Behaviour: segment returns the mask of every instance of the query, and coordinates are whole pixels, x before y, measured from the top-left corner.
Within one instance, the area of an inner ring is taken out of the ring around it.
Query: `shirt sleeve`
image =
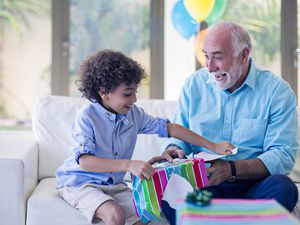
[[[189,90],[191,90],[190,86],[192,82],[191,81],[192,77],[189,77],[186,81],[183,87],[181,92],[176,110],[173,117],[171,121],[173,122],[181,125],[188,129],[190,129],[189,122],[189,111],[191,98]],[[165,150],[170,144],[172,145],[174,144],[183,149],[188,156],[191,152],[191,145],[188,143],[183,141],[176,138],[168,138],[164,143],[162,147],[161,152],[165,151]]]
[[[79,159],[81,155],[86,154],[95,155],[95,147],[94,134],[92,126],[85,112],[80,112],[77,116],[73,124],[72,129],[73,147],[73,151],[76,162],[79,164]]]
[[[289,174],[295,162],[296,155],[298,148],[297,136],[298,137],[297,131],[298,126],[296,104],[296,99],[294,94],[290,87],[287,83],[285,83],[279,87],[275,93],[275,97],[273,100],[271,107],[271,111],[268,120],[268,125],[265,136],[263,150],[263,154],[259,155],[258,158],[261,159],[268,170],[272,174]]]
[[[170,121],[167,119],[160,118],[156,117],[156,118],[151,116],[144,112],[145,111],[141,108],[138,108],[140,119],[141,117],[141,121],[138,133],[143,134],[158,134],[159,137],[169,137],[169,135],[167,125]]]

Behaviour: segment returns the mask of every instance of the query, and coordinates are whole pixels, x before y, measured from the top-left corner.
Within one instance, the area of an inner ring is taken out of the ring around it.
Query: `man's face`
[[[123,83],[120,85],[115,89],[106,94],[99,91],[99,94],[102,100],[102,106],[112,113],[125,114],[129,111],[131,107],[137,100],[136,96],[138,85],[136,84],[132,84],[128,86]]]
[[[226,90],[232,88],[237,82],[241,76],[242,74],[242,67],[235,63],[236,60],[233,60],[233,64],[232,65],[229,69],[228,72],[224,70],[224,71],[220,70],[211,73],[215,76],[216,83],[218,87],[222,90]]]
[[[211,30],[207,35],[204,42],[203,49],[206,59],[206,65],[209,71],[215,78],[217,86],[222,90],[232,89],[236,90],[235,86],[242,75],[242,65],[240,61],[239,57],[234,57],[233,52],[231,40],[231,35],[229,32],[225,33],[218,30]]]

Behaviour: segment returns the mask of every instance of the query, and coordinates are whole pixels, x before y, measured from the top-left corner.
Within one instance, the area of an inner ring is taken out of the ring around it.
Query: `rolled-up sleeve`
[[[95,145],[93,135],[93,129],[92,129],[90,124],[89,124],[88,120],[84,120],[83,118],[79,116],[75,121],[73,124],[72,134],[73,142],[73,146],[75,157],[76,162],[79,164],[79,159],[81,155],[86,154],[95,155]]]
[[[264,153],[257,157],[261,159],[268,170],[272,174],[289,174],[295,162],[296,155],[298,148],[298,144],[297,139],[298,135],[297,131],[298,123],[297,119],[296,100],[294,95],[292,91],[288,85],[285,85],[277,90],[277,96],[274,100],[272,107],[271,114],[269,118],[269,122],[265,137],[264,144]]]

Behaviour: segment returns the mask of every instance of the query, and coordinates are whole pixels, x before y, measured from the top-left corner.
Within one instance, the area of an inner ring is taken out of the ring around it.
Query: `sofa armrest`
[[[0,131],[0,178],[1,182],[0,189],[0,213],[1,223],[6,224],[25,225],[25,220],[27,199],[37,184],[38,158],[38,152],[37,145],[34,139],[34,137],[31,131]]]

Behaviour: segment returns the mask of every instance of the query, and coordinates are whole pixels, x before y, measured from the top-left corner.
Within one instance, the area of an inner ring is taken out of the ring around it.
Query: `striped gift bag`
[[[177,225],[195,225],[193,224],[202,225],[250,225],[299,225],[300,223],[284,208],[280,204],[274,200],[254,200],[232,199],[212,199],[211,204],[203,207],[182,201],[179,205],[177,212]]]
[[[150,221],[156,220],[156,221],[160,220],[161,206],[161,200],[165,189],[169,179],[173,173],[177,174],[185,178],[194,188],[196,187],[201,188],[208,185],[208,181],[207,176],[205,171],[204,160],[200,158],[194,158],[190,159],[186,159],[171,163],[167,163],[162,167],[156,167],[153,177],[147,180],[141,180],[137,177],[133,176],[133,185],[132,189],[133,193],[133,200],[137,215],[138,215],[142,222],[146,223]]]

